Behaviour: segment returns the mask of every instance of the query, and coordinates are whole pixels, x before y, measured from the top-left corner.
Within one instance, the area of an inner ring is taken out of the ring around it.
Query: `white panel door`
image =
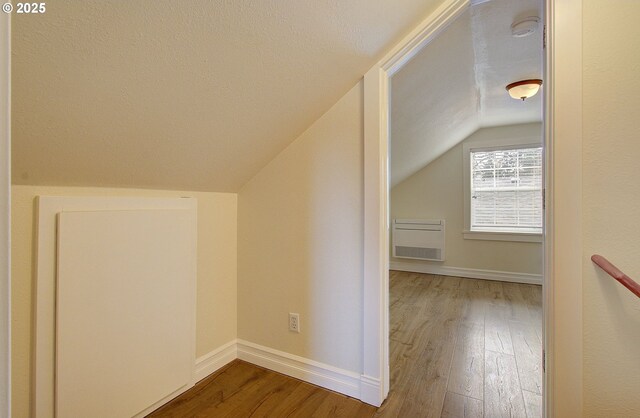
[[[193,364],[194,304],[196,240],[192,211],[184,210],[126,210],[122,211],[65,212],[58,214],[58,265],[56,315],[56,416],[60,418],[90,417],[95,418],[129,417],[134,416],[168,395],[191,383]]]

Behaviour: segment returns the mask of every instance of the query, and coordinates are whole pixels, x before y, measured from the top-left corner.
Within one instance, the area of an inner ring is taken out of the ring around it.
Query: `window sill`
[[[463,231],[464,239],[481,240],[502,241],[525,242],[534,242],[538,243],[543,241],[543,235],[536,233],[515,233],[500,232],[478,231]]]

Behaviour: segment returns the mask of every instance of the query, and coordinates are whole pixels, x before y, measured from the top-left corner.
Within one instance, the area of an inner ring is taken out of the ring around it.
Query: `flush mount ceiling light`
[[[538,79],[530,79],[526,80],[523,80],[512,83],[506,86],[506,88],[512,98],[517,99],[524,100],[533,96],[538,92],[540,87],[542,84],[542,80]]]
[[[512,36],[517,37],[525,37],[530,35],[534,33],[538,28],[540,19],[535,16],[531,16],[514,22],[511,26]]]

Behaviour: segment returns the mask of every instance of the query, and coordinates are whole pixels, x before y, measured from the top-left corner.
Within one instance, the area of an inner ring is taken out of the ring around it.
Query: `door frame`
[[[581,208],[581,159],[575,157],[581,155],[582,113],[582,80],[577,74],[582,74],[582,0],[544,0],[544,17],[546,31],[545,68],[545,194],[544,285],[543,290],[545,370],[543,389],[545,417],[582,416],[582,361]],[[388,187],[389,95],[389,78],[470,6],[471,0],[445,0],[437,9],[365,74],[364,81],[364,278],[363,301],[363,366],[361,400],[379,407],[389,393],[389,251]]]
[[[10,220],[11,139],[11,114],[10,110],[11,98],[11,20],[9,14],[4,13],[0,15],[0,132],[0,287],[0,407],[0,416],[11,417],[11,293]]]

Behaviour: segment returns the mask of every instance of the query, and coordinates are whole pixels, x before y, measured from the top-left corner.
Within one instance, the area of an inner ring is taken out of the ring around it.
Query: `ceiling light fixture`
[[[538,79],[529,79],[527,80],[523,80],[512,83],[506,86],[506,88],[512,98],[517,99],[524,100],[533,96],[538,92],[542,84],[542,80]]]

